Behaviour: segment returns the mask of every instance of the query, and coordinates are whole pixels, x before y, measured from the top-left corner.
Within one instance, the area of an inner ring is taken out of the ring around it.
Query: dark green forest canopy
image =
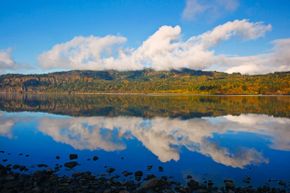
[[[263,94],[268,95],[286,95],[290,94],[290,72],[279,72],[262,75],[243,75],[239,73],[228,74],[220,72],[200,71],[186,69],[166,71],[156,71],[149,69],[136,71],[76,71],[60,72],[45,74],[26,75],[16,74],[9,74],[0,76],[0,92],[12,92],[49,93],[136,93],[171,93],[194,94],[220,94],[225,95],[232,94],[236,95],[240,94],[251,95]]]

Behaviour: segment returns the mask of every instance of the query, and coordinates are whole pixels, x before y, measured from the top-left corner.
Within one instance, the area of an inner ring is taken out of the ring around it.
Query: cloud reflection
[[[57,141],[72,145],[75,149],[102,149],[108,151],[122,150],[126,148],[125,141],[134,138],[140,141],[149,150],[158,157],[160,161],[165,162],[172,160],[176,161],[180,159],[180,154],[179,149],[183,147],[191,151],[200,153],[211,158],[216,162],[225,165],[233,167],[242,168],[248,165],[253,164],[268,163],[268,160],[264,157],[262,153],[252,148],[241,147],[234,152],[228,148],[220,146],[214,138],[215,134],[222,135],[230,132],[234,133],[245,132],[266,136],[271,142],[270,148],[289,151],[290,147],[289,141],[290,133],[289,127],[290,123],[289,119],[283,118],[276,118],[265,115],[259,115],[249,114],[237,116],[225,116],[213,118],[208,117],[187,120],[164,118],[158,117],[150,119],[146,119],[138,117],[81,117],[60,119],[42,118],[38,129],[52,137]]]
[[[230,133],[234,135],[243,132],[254,134],[264,137],[270,142],[269,147],[276,150],[290,151],[290,119],[284,118],[278,118],[265,115],[247,114],[243,114],[238,116],[226,115],[228,116],[196,118],[185,120],[174,118],[170,118],[156,117],[151,119],[147,119],[139,117],[128,117],[124,116],[114,117],[71,117],[47,116],[38,118],[38,130],[47,135],[52,137],[55,141],[70,145],[76,149],[83,150],[94,150],[99,149],[107,151],[118,151],[126,149],[126,140],[137,139],[161,161],[166,162],[172,160],[178,161],[180,158],[180,149],[185,148],[190,151],[199,153],[210,158],[216,162],[224,165],[239,168],[243,168],[248,165],[266,163],[268,163],[268,159],[260,152],[253,148],[248,147],[244,147],[240,144],[236,144],[232,147],[223,147],[215,136],[219,136]],[[13,121],[12,117],[6,118],[0,115],[0,122],[2,126],[0,130],[0,135],[11,137],[11,129],[13,125]],[[18,119],[13,116],[14,120]]]
[[[3,137],[11,138],[13,137],[12,132],[11,130],[13,126],[16,123],[13,120],[9,119],[5,119],[5,117],[3,117],[3,113],[0,112],[0,136],[5,136]]]

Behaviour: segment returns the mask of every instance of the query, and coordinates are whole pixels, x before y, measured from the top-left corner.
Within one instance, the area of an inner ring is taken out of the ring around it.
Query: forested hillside
[[[78,71],[60,72],[45,74],[26,75],[16,74],[9,74],[0,76],[0,92],[39,93],[172,93],[195,94],[283,94],[290,94],[290,72],[282,72],[263,75],[242,75],[238,73],[230,74],[218,72],[213,72],[197,71],[186,69],[179,71],[155,71],[148,69],[140,71],[126,71],[122,72],[116,71]]]

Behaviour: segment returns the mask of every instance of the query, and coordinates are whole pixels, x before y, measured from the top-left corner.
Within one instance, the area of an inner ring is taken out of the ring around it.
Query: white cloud
[[[11,54],[12,50],[11,49],[8,49],[4,50],[0,50],[0,74],[4,73],[9,70],[14,69],[16,68],[16,64],[12,58]]]
[[[221,5],[219,6],[224,6],[225,9],[229,11],[234,11],[238,8],[239,4],[239,0],[217,0],[217,3]]]
[[[228,22],[222,25],[220,25],[216,27],[212,30],[202,34],[202,35],[195,37],[190,38],[194,40],[196,39],[200,42],[197,43],[204,45],[206,49],[207,48],[213,47],[222,41],[227,40],[233,37],[234,36],[238,36],[246,40],[250,40],[258,38],[265,35],[264,34],[272,29],[271,25],[266,25],[261,22],[250,22],[247,20],[236,20],[234,21]]]
[[[90,69],[99,66],[103,66],[104,69],[106,69],[106,64],[110,63],[111,60],[113,60],[114,50],[113,48],[117,45],[125,42],[126,38],[119,36],[110,36],[100,37],[90,36],[88,37],[78,36],[67,42],[55,45],[51,50],[42,54],[39,58],[41,63],[44,68],[64,68],[65,70],[68,65],[73,69],[81,68],[86,68]],[[117,48],[117,50],[121,48]]]
[[[218,18],[222,13],[231,12],[235,11],[238,7],[239,5],[239,0],[213,0],[209,1],[195,0],[186,0],[185,8],[184,9],[182,13],[182,18],[185,20],[191,20],[195,19],[199,16],[206,14],[207,17],[216,18]]]
[[[272,51],[268,53],[255,55],[251,56],[237,57],[230,57],[226,58],[224,63],[226,68],[226,72],[230,73],[234,72],[238,72],[250,74],[256,74],[267,73],[275,71],[289,71],[290,69],[290,39],[281,39],[273,42],[273,46]]]
[[[39,61],[42,67],[51,70],[91,69],[89,70],[140,70],[146,68],[151,68],[157,70],[166,70],[186,68],[201,70],[208,70],[215,66],[219,68],[213,70],[221,69],[227,72],[238,72],[252,74],[260,74],[278,71],[285,71],[290,70],[289,63],[290,43],[290,39],[280,40],[274,41],[274,47],[271,52],[250,56],[228,56],[224,54],[219,55],[215,54],[214,48],[220,43],[237,36],[245,40],[252,40],[264,36],[267,31],[271,30],[271,25],[258,22],[250,22],[247,20],[235,20],[216,27],[212,30],[196,36],[193,36],[186,40],[181,40],[181,28],[178,26],[173,27],[169,26],[162,26],[136,49],[130,48],[124,48],[122,44],[126,43],[126,38],[121,36],[113,36],[97,37],[93,36],[85,37],[77,37],[67,42],[55,45],[51,50],[43,53],[39,56]]]
[[[28,73],[32,71],[38,69],[37,67],[29,64],[25,64],[16,62],[15,61],[12,55],[12,50],[11,48],[7,48],[9,49],[0,50],[0,76],[1,74],[10,73]]]
[[[186,0],[186,4],[182,14],[183,19],[190,20],[194,18],[199,14],[202,13],[206,10],[207,10],[207,7],[203,5],[197,0]]]

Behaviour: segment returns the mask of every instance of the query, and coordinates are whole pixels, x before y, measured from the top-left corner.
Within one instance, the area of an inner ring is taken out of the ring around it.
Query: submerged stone
[[[224,184],[226,189],[233,189],[235,186],[233,180],[227,179],[225,181],[224,179]]]
[[[74,168],[75,167],[80,164],[77,163],[79,162],[73,161],[69,162],[67,162],[63,165],[66,167],[70,169]]]
[[[29,170],[25,167],[27,166],[16,164],[14,165],[13,165],[12,169],[22,171],[26,171]]]
[[[70,154],[69,157],[70,160],[73,160],[78,158],[78,155],[76,154]]]
[[[153,178],[155,178],[157,177],[153,174],[149,174],[143,179],[145,180],[149,180]]]
[[[38,164],[37,167],[44,168],[48,167],[48,165],[46,164]]]
[[[132,172],[124,171],[121,173],[126,177],[127,177],[133,174]]]
[[[153,165],[148,165],[147,168],[147,170],[151,170],[153,167]]]
[[[157,178],[153,178],[149,180],[144,182],[142,185],[141,183],[140,190],[145,190],[152,189],[158,186],[159,184],[159,180]]]
[[[135,173],[135,177],[136,176],[140,177],[143,176],[143,172],[141,171],[136,171]]]
[[[111,167],[106,170],[108,173],[112,173],[116,170],[115,169]]]
[[[192,179],[190,180],[189,180],[187,184],[190,189],[195,190],[199,188],[199,183],[196,181]]]

